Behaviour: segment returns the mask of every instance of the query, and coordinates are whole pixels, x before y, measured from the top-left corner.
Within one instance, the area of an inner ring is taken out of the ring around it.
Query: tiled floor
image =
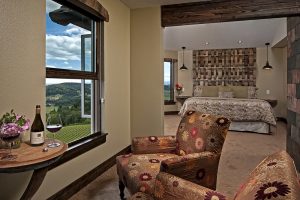
[[[226,139],[223,150],[219,166],[217,190],[218,191],[228,195],[229,197],[233,197],[236,191],[247,176],[254,168],[265,156],[283,149],[285,149],[286,141],[286,125],[279,121],[276,128],[271,129],[275,133],[272,135],[266,135],[242,132],[229,132]],[[118,180],[115,166],[84,188],[71,198],[71,200],[110,200],[119,199]],[[177,115],[169,115],[165,117],[165,135],[175,135],[180,119]],[[126,193],[127,197],[130,194]]]

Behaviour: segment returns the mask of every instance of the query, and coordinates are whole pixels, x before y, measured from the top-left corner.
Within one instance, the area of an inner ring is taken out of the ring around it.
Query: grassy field
[[[164,100],[170,100],[170,91],[168,90],[164,90]]]
[[[74,125],[63,127],[60,131],[56,133],[56,139],[58,139],[66,143],[70,143],[71,142],[79,139],[83,137],[87,136],[91,134],[91,125],[89,124],[86,124],[82,125]],[[47,131],[46,130],[46,134],[48,138],[53,138],[53,134]]]

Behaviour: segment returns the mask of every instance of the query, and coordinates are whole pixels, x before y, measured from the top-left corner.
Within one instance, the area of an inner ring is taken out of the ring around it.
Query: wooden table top
[[[44,144],[41,146],[37,146],[35,147],[31,146],[27,143],[22,142],[20,148],[14,149],[12,149],[12,154],[17,156],[18,157],[14,160],[1,160],[0,158],[0,173],[12,173],[25,171],[32,170],[47,166],[51,164],[57,160],[67,149],[68,145],[60,141],[56,140],[58,142],[62,144],[58,147],[54,148],[48,148],[47,145],[49,142],[49,140],[46,140]],[[0,149],[0,157],[3,157],[10,150],[8,149]],[[47,146],[48,150],[47,152],[43,152],[43,149]]]

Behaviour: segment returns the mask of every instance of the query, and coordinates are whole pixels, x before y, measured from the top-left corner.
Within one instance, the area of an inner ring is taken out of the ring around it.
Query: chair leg
[[[119,181],[119,185],[120,195],[120,199],[122,200],[126,199],[124,197],[124,191],[125,187],[124,183],[120,180]]]

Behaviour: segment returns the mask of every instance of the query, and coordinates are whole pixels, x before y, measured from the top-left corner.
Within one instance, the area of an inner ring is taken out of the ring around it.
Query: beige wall
[[[178,59],[178,52],[176,51],[165,50],[164,53],[164,58]],[[177,111],[178,109],[178,105],[174,104],[176,105],[164,105],[164,109],[165,113],[167,111]],[[174,84],[178,83],[177,82],[178,76],[178,72],[177,68],[178,66],[178,62],[174,68],[175,69],[174,72]],[[174,94],[175,96],[176,97],[176,91]],[[174,97],[174,99],[176,103],[176,98],[175,99]]]
[[[183,84],[184,90],[182,94],[180,95],[185,96],[192,96],[193,92],[193,79],[192,75],[193,67],[193,51],[191,50],[185,50],[184,53],[184,63],[188,70],[181,71],[180,68],[182,66],[183,62],[183,52],[181,51],[178,52],[178,83]]]
[[[282,117],[286,118],[287,102],[286,96],[287,97],[286,91],[287,83],[286,77],[287,69],[287,48],[269,48],[269,61],[270,65],[274,68],[271,70],[263,70],[262,68],[266,63],[266,48],[257,48],[257,78],[258,98],[269,99],[267,98],[273,99],[277,99],[278,103],[274,110],[277,117]],[[270,94],[266,94],[266,90],[270,90]]]
[[[163,135],[163,61],[162,38],[162,30],[160,22],[160,7],[153,7],[151,8],[144,8],[131,10],[131,22],[130,26],[131,38],[130,42],[131,50],[130,58],[131,62],[131,74],[130,72],[131,80],[130,84],[131,86],[130,92],[131,98],[131,136]]]
[[[13,108],[18,113],[25,114],[28,118],[33,119],[35,110],[35,105],[40,103],[43,107],[45,100],[45,92],[44,88],[45,76],[45,8],[45,1],[33,0],[12,0],[8,1],[0,1],[0,51],[0,114],[2,116],[6,112]],[[20,192],[24,190],[30,178],[31,172],[16,174],[0,174],[0,199],[18,199]]]
[[[122,3],[118,0],[102,0],[101,2],[108,10],[110,17],[110,22],[105,24],[105,115],[105,119],[104,123],[105,131],[109,133],[106,143],[50,171],[47,175],[41,187],[34,197],[34,199],[45,199],[55,193],[115,154],[130,144],[130,10]],[[45,100],[45,83],[44,85],[45,71],[45,1],[37,0],[11,0],[9,1],[0,1],[0,27],[1,25],[0,38],[1,45],[0,52],[0,78],[1,82],[0,87],[0,111],[2,113],[14,107],[17,112],[23,113],[32,119],[34,114],[34,106],[37,104],[44,104]],[[15,175],[0,175],[0,199],[19,199],[18,196],[26,184],[31,173],[23,173]],[[14,192],[10,192],[12,188]]]
[[[276,117],[286,117],[286,107],[287,99],[286,101],[287,82],[286,78],[287,68],[287,52],[286,48],[273,48],[269,50],[269,63],[273,66],[273,70],[262,70],[262,68],[265,64],[266,60],[266,48],[257,48],[257,81],[256,81],[258,89],[258,98],[272,98],[278,100],[278,104],[274,109]],[[178,82],[183,84],[185,90],[182,95],[192,95],[192,89],[193,85],[192,78],[192,51],[185,51],[185,65],[190,69],[186,71],[178,71]],[[179,68],[182,64],[182,52],[179,52],[178,57],[178,62]],[[267,89],[271,91],[269,95],[265,94]]]

